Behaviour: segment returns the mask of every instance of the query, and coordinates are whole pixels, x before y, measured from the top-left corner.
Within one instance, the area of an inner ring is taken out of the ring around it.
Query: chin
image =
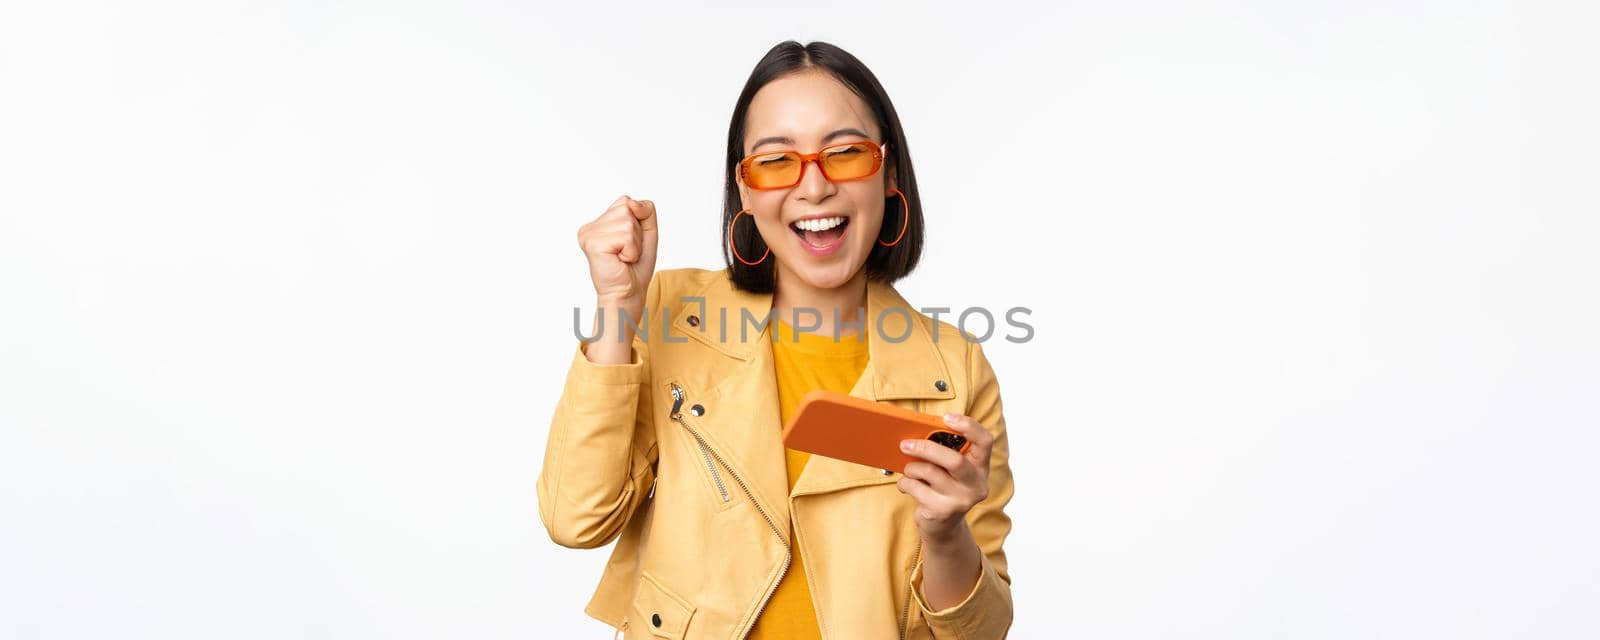
[[[864,265],[864,261],[851,260],[847,258],[828,265],[801,265],[795,271],[795,275],[811,287],[822,289],[829,289],[841,287],[848,283]]]

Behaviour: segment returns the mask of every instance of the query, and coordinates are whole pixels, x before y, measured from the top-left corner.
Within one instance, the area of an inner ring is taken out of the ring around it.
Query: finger
[[[645,217],[639,219],[639,226],[641,231],[642,257],[648,262],[652,260],[658,243],[658,234],[657,219],[653,202],[649,200],[641,200],[640,203],[648,210]]]
[[[630,202],[630,198],[626,195],[621,195],[609,205],[606,207],[604,214],[609,214],[619,209],[624,210],[629,208],[628,203]]]
[[[949,471],[935,464],[922,461],[913,461],[906,464],[903,475],[923,482],[934,488],[939,493],[948,495],[960,491],[962,484]]]
[[[638,259],[640,254],[639,236],[635,229],[628,229],[628,230],[616,233],[621,245],[621,249],[618,253],[619,260],[630,264],[634,262]]]
[[[631,223],[635,220],[629,200],[624,197],[607,208],[601,215],[598,220],[609,223],[615,221],[624,221]]]
[[[928,508],[936,504],[941,497],[931,486],[924,482],[908,476],[903,476],[897,480],[897,488],[917,501],[920,506]]]
[[[623,214],[615,223],[619,229],[619,233],[624,234],[626,244],[618,256],[621,261],[631,264],[636,262],[641,256],[641,238],[642,234],[637,212],[640,207],[639,202],[629,198],[625,206],[627,213]]]
[[[639,228],[639,222],[629,211],[626,205],[620,205],[616,210],[609,211],[603,216],[592,223],[596,228],[608,232],[631,232]]]
[[[636,200],[630,198],[626,204],[628,222],[642,230],[647,226],[654,230],[655,223],[654,206],[652,202]]]
[[[926,439],[909,439],[901,441],[901,451],[914,457],[929,461],[951,472],[955,473],[965,461],[963,455],[942,445]]]
[[[591,245],[597,255],[603,255],[620,256],[620,253],[624,250],[626,243],[622,238],[614,234],[605,234],[593,237],[590,241]]]
[[[971,442],[973,446],[969,449],[968,453],[980,453],[974,458],[982,460],[987,459],[988,452],[994,440],[993,434],[979,422],[969,416],[947,412],[944,416],[945,424]]]
[[[630,210],[635,218],[642,222],[649,221],[653,222],[655,211],[655,207],[652,201],[648,200],[633,200],[630,198],[628,202]]]
[[[897,487],[902,492],[912,497],[918,504],[917,515],[924,519],[936,519],[949,510],[946,497],[940,494],[927,484],[919,480],[905,476],[902,476],[897,482]]]

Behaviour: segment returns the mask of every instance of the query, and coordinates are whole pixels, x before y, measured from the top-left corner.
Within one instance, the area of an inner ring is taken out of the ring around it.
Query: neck
[[[861,323],[867,303],[865,270],[859,270],[847,281],[838,287],[820,288],[812,286],[780,267],[773,302],[774,316],[785,323],[798,326],[802,324],[808,326],[815,321],[820,321],[820,326],[814,331],[819,334],[833,335],[835,317],[842,323],[858,323],[854,326],[842,326],[838,331],[839,336],[854,335],[863,328]],[[801,309],[797,318],[795,309]]]

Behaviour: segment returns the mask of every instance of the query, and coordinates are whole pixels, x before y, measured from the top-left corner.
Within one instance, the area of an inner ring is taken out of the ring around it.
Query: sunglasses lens
[[[800,158],[792,153],[775,153],[752,157],[747,165],[746,179],[752,187],[760,189],[781,187],[797,182],[800,177],[802,165]]]
[[[826,174],[833,180],[852,180],[867,177],[876,172],[879,164],[875,143],[863,142],[838,147],[834,147],[824,150],[820,159],[824,166]]]

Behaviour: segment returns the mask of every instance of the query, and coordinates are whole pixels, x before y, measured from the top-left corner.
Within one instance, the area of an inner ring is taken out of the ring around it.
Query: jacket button
[[[939,391],[945,391],[949,388],[947,384],[943,379],[934,381],[935,388]]]
[[[697,315],[690,314],[686,319],[689,325],[693,327],[699,327],[700,320]]]
[[[658,628],[661,627],[662,623],[661,617],[658,613],[654,613],[651,618],[651,622],[653,626]]]
[[[690,414],[697,417],[703,415],[704,411],[703,405],[698,404],[694,404],[690,409]]]

